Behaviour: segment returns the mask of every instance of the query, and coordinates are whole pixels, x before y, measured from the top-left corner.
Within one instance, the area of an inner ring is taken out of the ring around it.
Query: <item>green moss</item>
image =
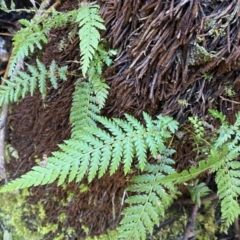
[[[1,194],[0,218],[0,222],[2,226],[2,230],[0,227],[0,239],[3,239],[4,232],[9,232],[14,240],[21,240],[25,239],[38,240],[48,239],[44,236],[48,235],[53,232],[55,236],[54,240],[71,239],[71,236],[75,236],[75,232],[73,228],[62,229],[62,233],[56,234],[59,230],[58,223],[46,223],[46,213],[44,209],[44,205],[40,202],[36,204],[29,204],[26,199],[30,195],[27,189],[24,190],[11,193],[7,193]],[[58,217],[59,223],[62,222],[67,221],[67,217],[65,213],[61,213]]]
[[[199,240],[209,240],[209,239],[213,240],[217,240],[217,238],[215,236],[216,231],[218,230],[216,225],[215,222],[215,209],[211,206],[206,209],[203,214],[198,214],[197,219],[197,229],[202,231],[196,236],[196,239]]]
[[[36,227],[34,227],[35,218],[36,217],[32,216],[31,211],[29,211],[29,205],[26,205],[25,198],[27,194],[26,190],[22,195],[20,192],[8,193],[2,194],[1,197],[0,216],[1,222],[5,229],[6,229],[11,233],[14,240],[30,239],[34,240],[38,240],[41,236]],[[32,223],[32,224],[31,228],[29,228],[28,223]]]

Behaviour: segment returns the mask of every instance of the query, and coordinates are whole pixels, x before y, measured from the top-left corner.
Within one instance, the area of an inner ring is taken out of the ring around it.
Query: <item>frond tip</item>
[[[100,38],[100,34],[98,30],[98,29],[103,30],[105,30],[105,27],[103,23],[104,22],[102,18],[100,17],[99,12],[99,7],[100,6],[96,5],[89,4],[84,6],[80,9],[78,14],[76,18],[76,22],[78,22],[80,30],[79,29],[80,47],[81,52],[82,70],[83,76],[86,76],[87,71],[94,54],[99,44]]]

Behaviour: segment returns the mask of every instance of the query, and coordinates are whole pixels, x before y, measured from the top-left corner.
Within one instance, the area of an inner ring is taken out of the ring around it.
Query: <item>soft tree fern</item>
[[[90,182],[103,176],[107,173],[113,174],[121,167],[126,175],[135,171],[139,174],[131,179],[131,185],[125,190],[132,194],[126,200],[127,206],[123,211],[123,217],[118,228],[119,238],[126,239],[146,239],[147,233],[152,233],[154,225],[158,225],[161,217],[176,197],[177,192],[176,185],[191,180],[206,170],[210,170],[216,173],[216,181],[221,204],[222,218],[226,227],[230,226],[234,220],[240,213],[240,208],[237,200],[240,193],[239,174],[240,165],[238,161],[240,150],[240,114],[237,114],[235,124],[229,125],[222,114],[216,111],[211,111],[213,116],[220,119],[222,125],[215,132],[205,148],[208,155],[196,165],[179,173],[174,170],[174,162],[170,157],[174,151],[170,148],[174,135],[178,128],[178,123],[172,117],[160,115],[153,117],[144,112],[142,121],[126,114],[124,119],[115,118],[111,119],[101,116],[101,110],[104,106],[108,95],[109,88],[102,76],[103,66],[109,66],[112,62],[111,57],[117,53],[112,50],[106,50],[100,32],[105,29],[104,22],[99,13],[99,6],[91,3],[81,3],[80,8],[64,13],[58,12],[53,9],[47,13],[44,18],[20,21],[24,27],[13,37],[13,49],[10,61],[9,74],[12,81],[4,79],[5,85],[0,86],[0,104],[15,102],[23,98],[29,93],[33,95],[36,88],[40,91],[44,98],[47,93],[47,81],[53,88],[57,88],[60,81],[66,81],[69,73],[66,67],[58,67],[54,60],[48,67],[37,60],[35,65],[26,65],[26,70],[15,73],[14,70],[18,61],[30,56],[38,49],[42,49],[49,38],[49,33],[51,29],[73,24],[77,25],[78,29],[80,56],[79,69],[82,71],[75,84],[70,115],[70,122],[72,126],[70,139],[59,145],[60,150],[54,152],[48,157],[46,167],[34,166],[32,170],[1,188],[1,192],[48,184],[57,181],[59,185],[68,182],[74,181],[78,182],[85,178]],[[195,138],[199,144],[203,137],[202,131],[203,124],[197,126]],[[198,118],[194,116],[192,123],[199,123]],[[152,164],[148,163],[149,155],[154,159]]]

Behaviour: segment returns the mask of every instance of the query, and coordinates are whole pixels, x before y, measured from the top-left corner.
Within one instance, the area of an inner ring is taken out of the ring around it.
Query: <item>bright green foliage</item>
[[[227,228],[232,224],[234,220],[240,213],[240,207],[238,203],[238,197],[240,194],[240,164],[239,160],[240,150],[240,113],[238,112],[236,116],[236,122],[232,125],[227,123],[223,114],[218,112],[214,110],[211,110],[211,114],[216,117],[220,119],[221,123],[220,127],[217,131],[218,136],[215,141],[214,146],[215,150],[221,151],[221,149],[226,148],[227,152],[223,158],[219,159],[219,163],[215,165],[212,169],[217,174],[215,179],[218,187],[218,193],[221,203],[222,219],[226,228]]]
[[[43,29],[38,22],[33,21],[31,22],[27,20],[20,20],[20,22],[24,27],[19,30],[18,34],[14,35],[13,40],[14,46],[11,59],[10,59],[9,76],[13,76],[11,75],[14,74],[14,70],[16,66],[17,62],[24,59],[24,57],[29,56],[31,52],[32,53],[34,52],[35,48],[42,49],[42,43],[47,43],[48,40],[46,34],[46,29]]]
[[[67,66],[61,67],[59,68],[53,60],[48,70],[44,64],[37,60],[37,67],[31,65],[27,65],[28,69],[28,73],[24,71],[18,71],[17,75],[12,75],[12,81],[4,79],[6,85],[0,85],[0,106],[4,103],[17,102],[20,98],[24,98],[30,91],[32,97],[37,87],[44,98],[46,94],[47,90],[46,80],[48,79],[53,87],[57,88],[59,80],[66,80],[67,78],[66,74]]]
[[[79,29],[80,46],[82,65],[81,69],[84,77],[85,77],[89,67],[94,54],[99,44],[100,38],[100,34],[98,30],[98,29],[103,30],[105,30],[105,26],[103,24],[104,20],[100,17],[99,12],[99,6],[97,5],[93,5],[89,4],[82,7],[78,13],[76,20],[79,24]]]
[[[189,117],[189,120],[192,124],[194,128],[196,140],[201,140],[199,139],[203,138],[205,129],[204,130],[204,126],[203,121],[202,121],[196,116],[192,117]]]
[[[195,178],[201,173],[209,169],[213,172],[216,172],[215,182],[217,183],[219,199],[221,200],[221,204],[222,220],[223,220],[225,229],[226,229],[232,224],[234,220],[240,213],[240,207],[238,203],[237,199],[240,194],[240,164],[238,160],[240,153],[240,113],[237,114],[235,123],[231,125],[227,123],[223,114],[215,110],[209,110],[213,117],[219,118],[221,122],[221,126],[212,136],[211,141],[213,141],[212,146],[210,141],[208,144],[211,146],[209,150],[209,156],[205,159],[200,161],[198,167],[192,167],[188,170],[185,170],[179,173],[174,173],[167,176],[162,179],[159,183],[164,184],[168,182],[174,183],[176,184],[185,182]]]
[[[48,35],[50,30],[69,24],[78,23],[79,25],[79,31],[80,45],[82,61],[82,72],[85,77],[90,64],[90,60],[92,60],[94,53],[98,46],[100,39],[100,35],[97,29],[105,30],[105,26],[103,24],[103,19],[99,15],[99,6],[97,5],[88,4],[77,10],[68,11],[67,13],[57,12],[53,7],[49,13],[45,13],[45,18],[35,18],[29,21],[30,20],[23,19],[18,21],[24,26],[19,31],[13,38],[13,42],[14,46],[11,59],[10,58],[9,76],[13,75],[17,62],[18,62],[28,56],[29,57],[37,48],[41,50],[44,44],[48,43]]]
[[[198,167],[193,166],[189,169],[188,170],[184,170],[181,172],[180,173],[176,172],[165,177],[161,180],[161,184],[162,183],[172,182],[176,184],[186,182],[197,177],[200,174],[212,168],[218,164],[219,164],[219,159],[225,158],[224,157],[227,152],[227,149],[223,149],[222,151],[217,152],[216,150],[212,149],[211,150],[210,155],[205,159],[200,161],[198,164]]]
[[[92,84],[89,82],[80,82],[80,79],[76,84],[75,91],[73,94],[72,106],[70,114],[70,120],[72,127],[72,137],[77,137],[75,136],[79,134],[77,133],[83,131],[89,126],[96,126],[95,120],[100,112],[100,111],[95,101],[95,97],[92,90]]]
[[[178,127],[178,123],[168,116],[159,116],[154,121],[147,113],[143,114],[144,125],[131,115],[125,115],[125,120],[115,118],[111,119],[99,116],[108,96],[109,87],[101,77],[104,65],[109,66],[112,62],[111,57],[117,53],[112,50],[105,50],[105,42],[101,39],[99,30],[104,30],[103,20],[99,14],[99,6],[85,3],[77,10],[61,13],[53,10],[44,17],[31,20],[20,20],[24,27],[14,37],[14,44],[9,73],[11,81],[4,79],[6,84],[0,87],[0,105],[14,101],[18,101],[30,92],[31,96],[38,87],[44,98],[47,92],[47,79],[54,88],[58,87],[59,80],[67,80],[67,67],[58,67],[53,60],[48,69],[38,60],[35,66],[27,65],[27,71],[14,72],[18,62],[31,54],[37,49],[42,49],[42,45],[48,41],[48,34],[51,29],[64,26],[68,24],[78,25],[79,31],[81,66],[83,79],[78,79],[75,84],[70,119],[72,126],[71,138],[59,146],[60,150],[52,153],[51,157],[47,158],[47,163],[46,167],[36,166],[28,173],[4,186],[0,191],[3,192],[51,183],[57,180],[59,185],[63,185],[67,181],[80,181],[86,176],[89,182],[101,177],[108,172],[113,175],[122,165],[125,175],[135,170],[141,174],[132,178],[132,185],[127,189],[132,195],[126,201],[129,205],[123,212],[123,218],[118,229],[120,239],[146,239],[147,233],[152,233],[154,225],[159,224],[160,219],[177,194],[175,186],[193,179],[206,170],[210,170],[216,173],[216,181],[218,188],[218,194],[221,201],[222,218],[226,227],[230,226],[234,220],[240,213],[240,209],[237,199],[240,193],[240,164],[237,160],[240,153],[240,114],[237,114],[235,124],[229,125],[222,114],[212,109],[211,113],[215,118],[219,118],[221,122],[220,128],[214,132],[211,137],[204,139],[204,122],[195,117],[189,118],[194,128],[194,138],[196,143],[206,155],[198,155],[203,158],[196,166],[178,173],[170,166],[174,163],[170,156],[174,152],[166,147],[166,141],[172,138]],[[193,200],[200,206],[200,198],[208,192],[208,188],[201,182],[189,190]],[[150,155],[156,159],[154,164],[150,164],[147,160]]]
[[[72,125],[72,137],[76,137],[80,134],[81,136],[81,131],[85,131],[87,127],[92,126],[96,126],[96,118],[100,115],[100,111],[104,106],[108,95],[108,91],[109,87],[101,77],[102,73],[102,69],[105,64],[109,66],[112,62],[111,57],[116,54],[115,51],[111,50],[107,52],[102,45],[99,45],[94,55],[89,67],[88,74],[88,82],[84,81],[78,80],[75,91],[73,95],[73,99],[71,111],[70,116],[70,121]]]
[[[200,208],[201,204],[201,200],[200,198],[205,196],[211,192],[211,190],[207,187],[206,183],[203,182],[199,184],[195,183],[194,185],[189,185],[187,188],[190,194],[192,201],[198,205]]]
[[[175,162],[167,156],[171,154],[175,151],[165,149],[159,157],[157,164],[147,164],[145,168],[146,173],[135,177],[132,180],[132,185],[126,189],[132,193],[136,193],[130,197],[125,202],[131,205],[124,209],[123,213],[124,217],[120,223],[120,227],[118,228],[119,234],[119,239],[146,239],[147,232],[152,233],[154,225],[158,225],[161,216],[164,216],[166,210],[171,204],[176,196],[177,191],[173,183],[169,182],[165,184],[158,184],[164,176],[172,173],[176,171],[170,166]]]
[[[98,117],[98,122],[105,126],[107,130],[103,130],[97,127],[92,126],[87,129],[87,133],[85,132],[79,134],[77,139],[73,139],[66,141],[60,147],[62,151],[53,152],[53,157],[49,157],[46,167],[35,166],[32,170],[18,179],[11,182],[0,190],[3,192],[23,188],[51,183],[58,178],[58,185],[63,184],[67,177],[71,181],[75,179],[79,182],[86,174],[90,183],[96,176],[101,177],[105,174],[109,167],[110,175],[115,172],[122,163],[126,174],[130,171],[134,156],[138,159],[138,167],[143,170],[146,166],[147,150],[154,156],[164,151],[164,142],[177,128],[177,122],[168,117],[159,116],[158,120],[152,120],[145,112],[144,117],[146,123],[146,127],[140,123],[133,117],[126,115],[126,121],[118,119],[109,120],[103,117]],[[167,121],[168,125],[165,124]]]
[[[41,50],[44,44],[48,43],[48,35],[50,30],[65,25],[69,21],[75,21],[72,18],[77,15],[77,10],[69,11],[68,13],[64,13],[58,12],[52,8],[50,13],[46,14],[43,22],[43,18],[34,18],[30,20],[22,19],[18,21],[24,26],[18,31],[18,33],[14,35],[13,40],[14,47],[10,61],[10,65],[8,75],[11,76],[14,72],[17,62],[24,60],[24,58],[31,55],[37,48]]]

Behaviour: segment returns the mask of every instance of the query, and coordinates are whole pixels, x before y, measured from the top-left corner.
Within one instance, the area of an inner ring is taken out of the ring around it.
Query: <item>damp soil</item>
[[[177,1],[145,1],[141,0],[125,1],[99,0],[101,14],[105,21],[107,30],[101,35],[108,40],[110,48],[118,49],[118,53],[112,66],[106,69],[103,74],[111,88],[108,100],[102,114],[109,117],[122,117],[126,112],[140,118],[143,111],[148,112],[153,117],[160,113],[171,115],[181,123],[181,129],[184,133],[188,126],[187,117],[197,115],[204,119],[208,119],[208,108],[215,108],[226,114],[229,121],[233,122],[240,107],[240,80],[239,76],[240,62],[239,42],[240,38],[238,10],[237,0],[225,1]],[[36,163],[36,158],[42,158],[58,148],[59,144],[70,137],[69,115],[71,104],[71,98],[77,77],[71,76],[67,82],[62,82],[57,90],[49,88],[47,96],[43,99],[37,91],[33,98],[29,96],[17,104],[12,105],[8,120],[7,140],[18,152],[19,158],[7,164],[7,170],[11,179],[16,178],[30,170]],[[46,222],[59,223],[59,233],[71,226],[76,232],[75,239],[86,236],[83,227],[88,227],[91,235],[98,235],[116,227],[120,220],[128,179],[120,169],[116,174],[93,181],[88,187],[88,191],[82,192],[78,190],[88,181],[77,183],[71,183],[64,187],[58,187],[54,184],[31,189],[30,203],[43,202],[47,217]],[[63,50],[59,49],[60,40],[67,39],[68,34],[75,26],[69,26],[51,31],[49,44],[45,47],[42,53],[42,60],[47,66],[54,58],[59,66],[68,65],[70,71],[78,74],[78,65],[73,61],[79,61],[79,44],[77,37],[64,46]],[[193,150],[191,134],[185,133],[182,138],[173,138],[173,146],[176,150],[175,158],[177,170],[188,169],[193,164],[197,164],[196,154]],[[79,1],[73,0],[66,0],[57,10],[66,11],[77,7]],[[67,221],[59,222],[57,216],[64,212],[67,216]],[[216,22],[221,23],[214,28],[215,33],[211,33],[211,25]],[[235,93],[229,96],[225,90],[231,87]],[[45,239],[53,239],[54,234],[47,235]],[[200,180],[208,179],[209,175],[203,175]],[[74,196],[69,203],[69,192]],[[211,123],[217,128],[217,122]]]

